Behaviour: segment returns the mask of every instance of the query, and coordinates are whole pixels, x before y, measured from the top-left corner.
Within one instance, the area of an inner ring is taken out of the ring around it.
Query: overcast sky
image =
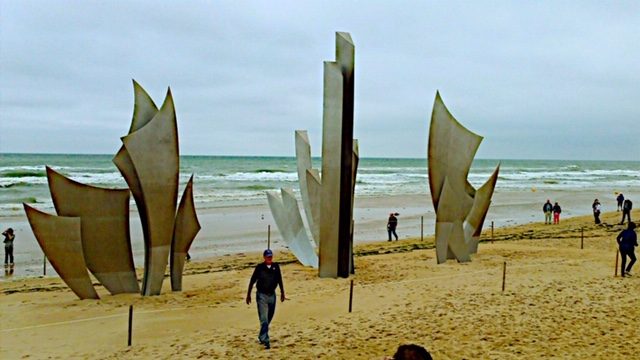
[[[465,127],[485,137],[476,157],[498,159],[603,159],[640,160],[640,1],[460,1],[359,1],[246,1],[41,1],[1,0],[0,5],[0,152],[87,153],[115,154],[129,128],[133,106],[132,77],[143,85],[159,105],[170,85],[177,109],[181,154],[218,155],[294,155],[294,129],[308,129],[314,157],[321,152],[323,61],[335,60],[334,31],[349,31],[356,46],[355,134],[363,157],[425,157],[431,111],[436,90],[440,91],[447,107]]]

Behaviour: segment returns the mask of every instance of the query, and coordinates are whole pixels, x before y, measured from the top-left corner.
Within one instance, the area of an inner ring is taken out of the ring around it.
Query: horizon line
[[[605,161],[628,162],[640,162],[640,159],[636,160],[604,159],[569,159],[535,158],[474,158],[478,160],[493,160],[497,161],[512,160],[541,161]],[[287,155],[224,155],[220,154],[216,155],[208,154],[180,154],[180,157],[235,157],[272,158],[291,158],[295,159],[295,156]],[[92,156],[113,156],[113,154],[105,153],[61,153],[53,152],[49,153],[35,152],[32,153],[28,152],[21,153],[21,152],[0,152],[0,155],[69,155]],[[368,157],[361,157],[361,159],[392,159],[415,160],[427,160],[427,157],[396,157],[374,156]],[[315,159],[320,159],[322,156],[311,156]]]

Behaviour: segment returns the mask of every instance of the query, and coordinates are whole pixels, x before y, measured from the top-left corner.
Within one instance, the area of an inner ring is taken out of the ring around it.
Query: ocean
[[[188,178],[194,173],[194,195],[197,209],[209,208],[262,204],[266,203],[265,192],[285,187],[298,189],[295,157],[182,156],[180,160],[180,194]],[[501,163],[500,175],[496,189],[502,191],[570,190],[593,190],[610,189],[621,191],[631,188],[640,189],[640,161],[586,161],[564,160],[504,160],[476,159],[473,164],[469,176],[470,183],[477,187],[486,181],[497,164]],[[126,183],[112,161],[112,155],[44,154],[0,154],[0,216],[23,215],[22,202],[29,203],[44,211],[53,212],[53,206],[48,189],[45,168],[45,164],[79,182],[90,185],[109,188],[126,188]],[[427,159],[391,158],[362,158],[359,163],[355,196],[411,195],[428,193],[427,168]],[[313,158],[314,167],[320,168],[320,158]]]

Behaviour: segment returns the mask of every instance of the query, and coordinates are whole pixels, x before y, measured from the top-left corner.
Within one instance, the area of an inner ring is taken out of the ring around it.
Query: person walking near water
[[[601,222],[600,218],[599,218],[601,211],[601,205],[598,199],[595,199],[593,205],[592,203],[592,207],[595,223],[596,224],[600,224]]]
[[[286,300],[280,268],[278,263],[273,262],[273,253],[269,248],[263,252],[264,262],[256,266],[250,280],[246,300],[247,305],[251,303],[251,294],[254,284],[257,284],[256,300],[259,320],[260,324],[259,341],[266,349],[270,349],[269,325],[275,313],[276,301],[275,288],[280,286],[280,298],[282,303]]]
[[[14,266],[13,245],[15,237],[14,230],[11,228],[7,228],[2,234],[4,237],[4,241],[3,239],[5,253],[4,262],[5,268],[11,267],[12,269]]]
[[[555,224],[559,224],[560,216],[561,212],[561,208],[557,201],[556,203],[555,201],[552,211],[553,211],[553,223]]]
[[[388,235],[388,241],[392,241],[392,233],[396,241],[398,241],[398,236],[396,232],[396,228],[398,223],[397,217],[400,213],[390,213],[387,225]]]
[[[628,222],[631,222],[630,214],[632,209],[632,203],[630,199],[625,199],[622,208],[623,215],[622,213],[622,219],[620,223],[620,224],[624,224],[625,217],[627,217]]]
[[[621,277],[631,276],[630,272],[632,267],[636,261],[636,257],[634,252],[634,248],[638,246],[637,235],[634,230],[637,225],[633,222],[628,222],[628,228],[624,230],[617,236],[616,240],[619,245],[619,249],[621,256],[622,260],[621,267]],[[627,257],[631,258],[629,264],[625,268]]]
[[[552,212],[553,206],[548,198],[547,201],[543,206],[543,211],[545,215],[545,224],[551,224],[552,220]]]
[[[619,193],[616,199],[617,201],[617,211],[620,211],[622,209],[624,200],[624,195],[621,193]]]

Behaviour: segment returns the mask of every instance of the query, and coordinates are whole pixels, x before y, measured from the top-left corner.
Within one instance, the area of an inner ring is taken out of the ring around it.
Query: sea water
[[[539,191],[541,196],[547,191],[568,193],[609,194],[616,192],[637,193],[640,188],[640,161],[493,160],[476,159],[467,178],[477,188],[486,181],[499,163],[501,167],[495,195],[496,201],[491,208],[498,226],[543,219],[531,213],[531,206],[504,201],[516,197],[508,194]],[[43,255],[26,222],[22,203],[27,203],[42,211],[55,214],[47,183],[45,165],[83,184],[109,188],[127,188],[126,183],[112,161],[112,155],[42,154],[0,154],[0,227],[18,226],[19,244],[16,248],[16,276],[36,276],[42,273]],[[189,177],[194,173],[194,196],[197,210],[258,205],[265,209],[267,191],[291,188],[298,194],[296,162],[294,157],[186,156],[180,158],[180,196]],[[378,209],[364,208],[355,211],[357,241],[380,240],[387,236],[385,230],[387,201],[383,197],[391,195],[423,195],[426,203],[419,208],[401,207],[403,237],[419,235],[420,214],[425,214],[425,229],[433,228],[433,212],[426,196],[429,192],[426,159],[362,158],[360,162],[357,175],[356,198],[363,199],[369,197],[382,199],[383,207]],[[270,217],[268,213],[261,215],[239,211],[230,217],[227,210],[208,214],[215,224],[227,224],[223,227],[200,233],[191,251],[195,259],[249,251],[257,251],[263,248],[264,233],[256,233],[256,227],[267,227]],[[137,215],[131,214],[132,248],[135,262],[138,267],[142,266],[144,255],[141,229]],[[576,211],[564,208],[568,216],[588,213],[589,204]],[[275,229],[272,245],[276,249],[283,248]],[[320,159],[313,158],[314,167],[320,169]],[[131,199],[130,209],[136,210],[135,202]],[[56,274],[48,264],[48,274]]]
[[[193,156],[181,156],[180,161],[180,193],[191,175],[194,174],[194,196],[197,209],[231,206],[266,204],[266,191],[288,188],[298,189],[295,157]],[[469,182],[477,188],[487,180],[495,168],[500,162],[500,174],[496,189],[503,191],[534,190],[593,190],[610,189],[621,191],[631,188],[640,189],[640,161],[519,160],[503,160],[475,159],[468,177]],[[45,166],[49,166],[55,170],[83,184],[109,188],[127,188],[126,182],[112,162],[112,155],[44,154],[0,154],[0,216],[14,216],[23,214],[22,203],[28,203],[44,211],[53,212],[53,206],[47,183]],[[355,196],[411,195],[428,193],[427,159],[389,158],[364,158],[359,161]],[[320,159],[313,158],[314,167],[321,169]],[[133,200],[131,208],[136,209]]]

